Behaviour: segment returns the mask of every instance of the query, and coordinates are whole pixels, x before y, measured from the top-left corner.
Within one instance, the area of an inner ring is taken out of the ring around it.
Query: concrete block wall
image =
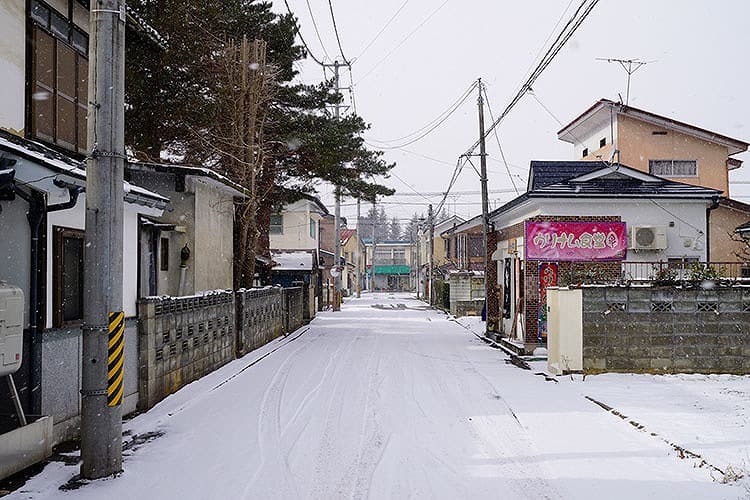
[[[237,323],[238,334],[237,339],[237,357],[241,356],[257,348],[262,346],[286,332],[285,326],[286,322],[282,288],[273,287],[258,289],[244,289],[236,291]]]
[[[235,320],[234,293],[230,291],[216,291],[188,297],[153,297],[141,299],[138,304],[139,318],[138,332],[139,388],[140,395],[138,408],[142,410],[150,408],[165,397],[189,383],[202,377],[235,358]]]
[[[590,373],[609,371],[624,372],[673,373],[721,373],[750,374],[750,287],[701,289],[666,287],[583,287],[583,370]]]
[[[304,300],[303,289],[300,287],[282,289],[283,307],[285,315],[285,332],[292,332],[298,329],[305,323],[304,316]]]

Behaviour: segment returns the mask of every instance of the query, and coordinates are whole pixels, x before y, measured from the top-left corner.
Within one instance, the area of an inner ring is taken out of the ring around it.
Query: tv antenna
[[[628,59],[606,58],[597,58],[597,60],[604,61],[611,63],[615,62],[620,64],[627,74],[627,83],[625,104],[627,107],[629,100],[629,96],[631,77],[635,72],[643,66],[650,63],[654,62],[656,61],[641,61],[638,59]]]

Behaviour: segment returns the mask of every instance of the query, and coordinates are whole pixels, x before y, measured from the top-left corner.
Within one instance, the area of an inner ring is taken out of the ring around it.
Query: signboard
[[[546,301],[546,292],[548,287],[557,286],[558,280],[558,263],[539,263],[539,292],[538,315],[538,338],[539,342],[546,342],[547,334],[547,315],[548,311]]]
[[[525,259],[530,260],[559,261],[612,261],[625,259],[627,248],[627,237],[626,226],[624,222],[571,222],[561,221],[537,222],[528,221],[526,225],[525,240],[526,250]]]

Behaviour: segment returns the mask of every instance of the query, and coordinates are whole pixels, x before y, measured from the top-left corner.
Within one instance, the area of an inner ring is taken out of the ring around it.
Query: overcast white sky
[[[423,127],[451,105],[478,76],[486,83],[493,111],[498,114],[516,92],[560,19],[564,22],[572,15],[580,0],[527,0],[523,2],[462,0],[449,0],[399,48],[399,44],[445,0],[332,0],[344,53],[353,62],[352,73],[357,112],[373,126],[365,137],[382,141],[401,137]],[[536,97],[565,125],[601,97],[617,100],[619,92],[625,97],[626,75],[621,67],[595,58],[639,59],[652,62],[635,73],[631,84],[630,105],[750,142],[749,116],[747,50],[750,45],[750,2],[743,0],[704,1],[690,0],[602,0],[533,87]],[[471,98],[435,132],[403,150],[387,151],[386,160],[398,163],[386,184],[409,196],[396,196],[384,200],[388,214],[405,218],[415,212],[426,212],[427,199],[413,194],[445,191],[457,157],[476,141],[478,134],[476,97]],[[497,129],[514,178],[522,191],[531,159],[573,160],[572,146],[557,140],[558,123],[528,94]],[[302,33],[315,56],[330,61],[339,56],[327,0],[287,0],[300,21]],[[493,136],[488,141],[489,190],[513,190]],[[731,180],[748,184],[732,184],[731,196],[750,203],[750,153],[738,156],[749,164],[732,174]],[[478,194],[449,197],[449,208],[464,217],[476,215],[480,209]],[[453,189],[457,191],[479,191],[479,177],[467,167]],[[323,70],[310,60],[300,64],[301,80],[310,83],[322,80]],[[512,192],[490,193],[491,209],[515,196]],[[402,5],[403,9],[373,45],[363,50]],[[321,198],[332,210],[334,201],[329,188],[321,186]],[[345,200],[341,214],[354,218],[353,200]],[[311,6],[328,58],[316,35],[307,3]],[[275,0],[275,10],[285,11],[283,0]],[[342,72],[342,84],[349,85],[349,74]],[[441,196],[428,196],[436,205]]]

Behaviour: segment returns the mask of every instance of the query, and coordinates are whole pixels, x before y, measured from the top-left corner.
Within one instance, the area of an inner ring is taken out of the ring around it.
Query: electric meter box
[[[20,368],[22,360],[24,305],[23,291],[19,288],[0,281],[0,376],[10,375]]]

